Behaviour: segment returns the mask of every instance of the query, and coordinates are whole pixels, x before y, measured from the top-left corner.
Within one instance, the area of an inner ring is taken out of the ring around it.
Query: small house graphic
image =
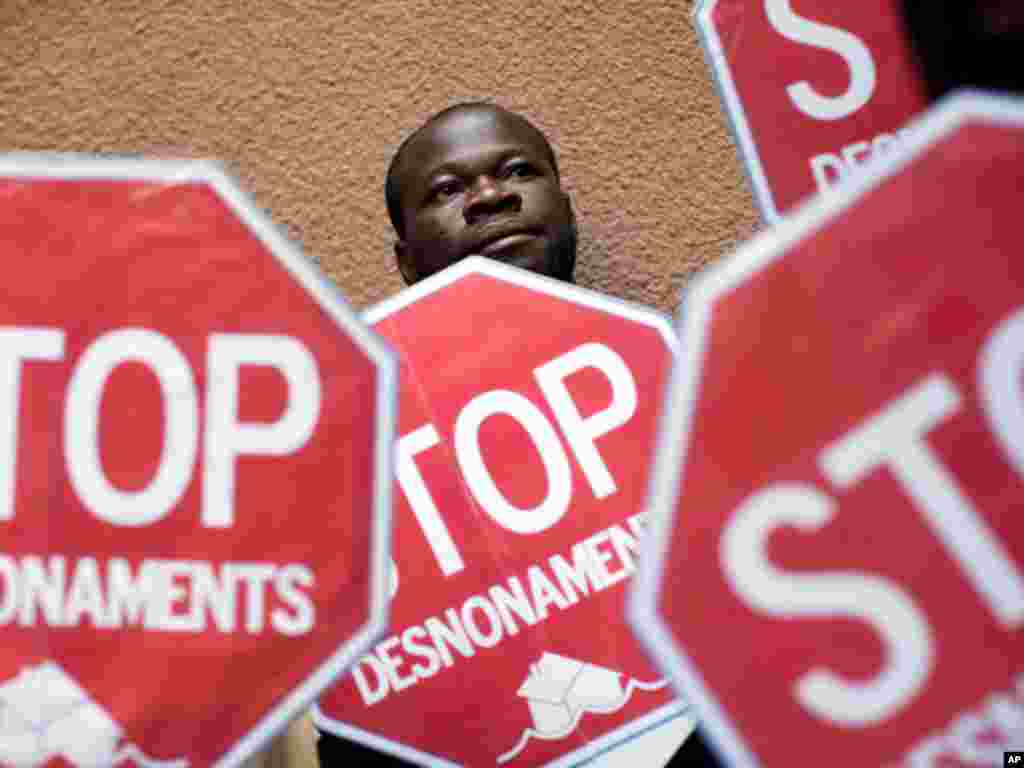
[[[526,699],[537,734],[553,738],[561,738],[573,730],[583,712],[610,712],[621,706],[624,690],[620,682],[621,674],[610,669],[587,663],[546,651],[537,662],[530,667],[530,673],[516,693]]]
[[[650,691],[657,690],[667,685],[667,681],[644,682],[631,679],[623,686],[623,674],[608,668],[545,651],[536,662],[530,665],[529,674],[517,691],[517,695],[526,700],[533,726],[525,729],[515,747],[496,758],[499,764],[507,762],[522,752],[531,738],[550,740],[562,739],[575,731],[584,713],[610,714],[625,706],[635,689]]]
[[[12,679],[0,684],[0,765],[16,768],[35,768],[58,756],[78,768],[109,768],[129,756],[140,765],[152,768],[183,768],[188,764],[183,761],[160,762],[147,759],[135,746],[118,747],[124,731],[56,662],[46,661],[35,666],[25,667]]]

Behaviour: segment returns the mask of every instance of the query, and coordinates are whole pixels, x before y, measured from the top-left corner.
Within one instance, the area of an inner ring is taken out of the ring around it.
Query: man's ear
[[[574,240],[578,235],[578,228],[575,202],[570,192],[566,190],[563,190],[562,194],[568,213],[569,221],[574,234]],[[574,241],[574,250],[576,245]]]
[[[399,240],[395,242],[394,247],[397,264],[404,281],[408,285],[412,285],[418,281],[419,275],[415,265],[410,246],[403,240]]]

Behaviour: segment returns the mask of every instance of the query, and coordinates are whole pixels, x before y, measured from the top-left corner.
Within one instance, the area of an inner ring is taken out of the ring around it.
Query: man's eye
[[[438,184],[431,188],[428,198],[429,201],[439,201],[444,200],[458,193],[459,189],[459,184],[455,181],[446,181]]]
[[[504,175],[508,178],[529,178],[537,175],[537,171],[532,164],[524,161],[518,161],[508,164],[504,169]]]

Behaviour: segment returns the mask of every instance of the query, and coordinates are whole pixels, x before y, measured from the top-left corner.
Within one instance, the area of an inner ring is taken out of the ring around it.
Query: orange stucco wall
[[[530,115],[553,139],[580,218],[582,241],[578,279],[582,285],[672,311],[680,289],[693,272],[751,234],[759,221],[691,23],[691,3],[684,0],[482,0],[472,3],[432,0],[4,0],[0,5],[0,148],[213,157],[225,161],[278,223],[283,224],[360,309],[400,289],[382,191],[384,169],[397,142],[429,114],[458,100],[488,98]]]

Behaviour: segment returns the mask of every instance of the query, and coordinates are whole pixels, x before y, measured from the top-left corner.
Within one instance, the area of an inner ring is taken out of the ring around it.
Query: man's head
[[[554,153],[544,135],[523,117],[492,104],[472,103],[453,106],[433,116],[397,149],[387,173],[386,192],[388,211],[398,238],[394,248],[404,280],[411,284],[471,254],[486,256],[571,282],[576,252],[576,224],[568,194],[563,191]]]

